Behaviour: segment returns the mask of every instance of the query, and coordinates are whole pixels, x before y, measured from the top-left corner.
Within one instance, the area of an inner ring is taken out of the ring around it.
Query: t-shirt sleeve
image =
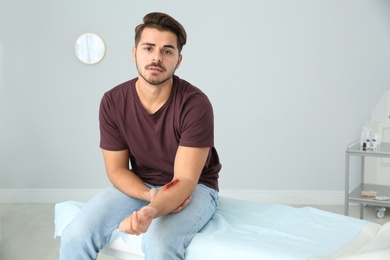
[[[182,146],[193,147],[214,147],[214,118],[212,105],[206,95],[202,94],[197,94],[187,101],[185,105],[184,112],[182,116],[182,132],[179,144]]]
[[[105,150],[118,151],[127,149],[127,146],[119,130],[118,126],[116,122],[115,114],[114,112],[115,108],[114,104],[110,98],[109,95],[105,94],[102,99],[100,104],[99,115],[100,139],[100,147]]]

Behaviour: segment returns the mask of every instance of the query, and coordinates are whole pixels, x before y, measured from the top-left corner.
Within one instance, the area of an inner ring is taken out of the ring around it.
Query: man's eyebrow
[[[142,43],[141,45],[151,46],[155,47],[157,45],[153,43],[144,42],[146,43]],[[169,45],[165,45],[162,47],[167,48],[175,49],[177,48],[173,45],[171,45],[167,44]]]
[[[152,43],[149,43],[145,42],[147,43],[142,43],[142,45],[152,46],[156,46],[156,45]]]
[[[166,48],[176,49],[176,47],[172,45],[164,45],[165,49]]]

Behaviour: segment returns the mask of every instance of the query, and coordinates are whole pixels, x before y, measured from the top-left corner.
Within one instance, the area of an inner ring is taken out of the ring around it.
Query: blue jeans
[[[120,222],[134,211],[139,209],[148,204],[148,202],[130,197],[120,191],[114,187],[109,187],[104,190],[91,199],[76,216],[64,231],[61,238],[60,255],[60,260],[77,260],[96,259],[99,251],[104,248],[109,241],[114,230],[118,228]],[[198,184],[192,195],[192,199],[188,206],[178,213],[174,214],[170,214],[154,219],[148,230],[143,236],[142,248],[145,255],[145,260],[168,259],[166,260],[184,259],[185,250],[193,238],[211,218],[216,210],[218,198],[218,192],[202,184]]]

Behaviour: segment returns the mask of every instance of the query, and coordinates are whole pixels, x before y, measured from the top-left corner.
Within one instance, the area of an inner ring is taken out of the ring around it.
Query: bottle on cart
[[[371,131],[368,127],[364,126],[361,133],[360,144],[360,146],[364,151],[372,149],[371,148],[370,142],[371,136]]]

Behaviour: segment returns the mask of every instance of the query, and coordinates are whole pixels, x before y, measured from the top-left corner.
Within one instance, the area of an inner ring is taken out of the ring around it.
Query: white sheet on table
[[[327,212],[308,207],[298,208],[282,205],[256,203],[252,202],[221,198],[218,211],[204,229],[194,237],[186,252],[186,259],[303,259],[307,259],[314,256],[323,256],[331,254],[346,244],[357,236],[364,225],[366,221]]]
[[[326,257],[316,257],[311,260],[390,260],[390,222],[386,223],[378,230],[374,225],[374,223],[368,222],[365,226],[362,232],[359,236],[360,241],[356,241],[356,239],[350,244],[340,249],[336,253]]]
[[[82,208],[83,207],[85,203],[76,201],[65,201],[67,202],[57,203],[55,206],[55,217],[54,221],[55,225],[54,237],[61,236],[63,232],[66,227],[73,219]]]
[[[314,256],[324,256],[331,255],[356,237],[367,222],[366,221],[327,212],[308,207],[302,208],[294,208],[289,206],[274,204],[265,204],[225,198],[221,197],[217,212],[206,226],[193,239],[186,252],[186,259],[280,259],[307,259]],[[84,203],[71,201],[57,204],[55,218],[55,236],[60,236],[63,230],[82,207]],[[128,252],[140,252],[142,238],[121,233],[114,232],[111,242],[120,237],[134,250],[122,249]]]

